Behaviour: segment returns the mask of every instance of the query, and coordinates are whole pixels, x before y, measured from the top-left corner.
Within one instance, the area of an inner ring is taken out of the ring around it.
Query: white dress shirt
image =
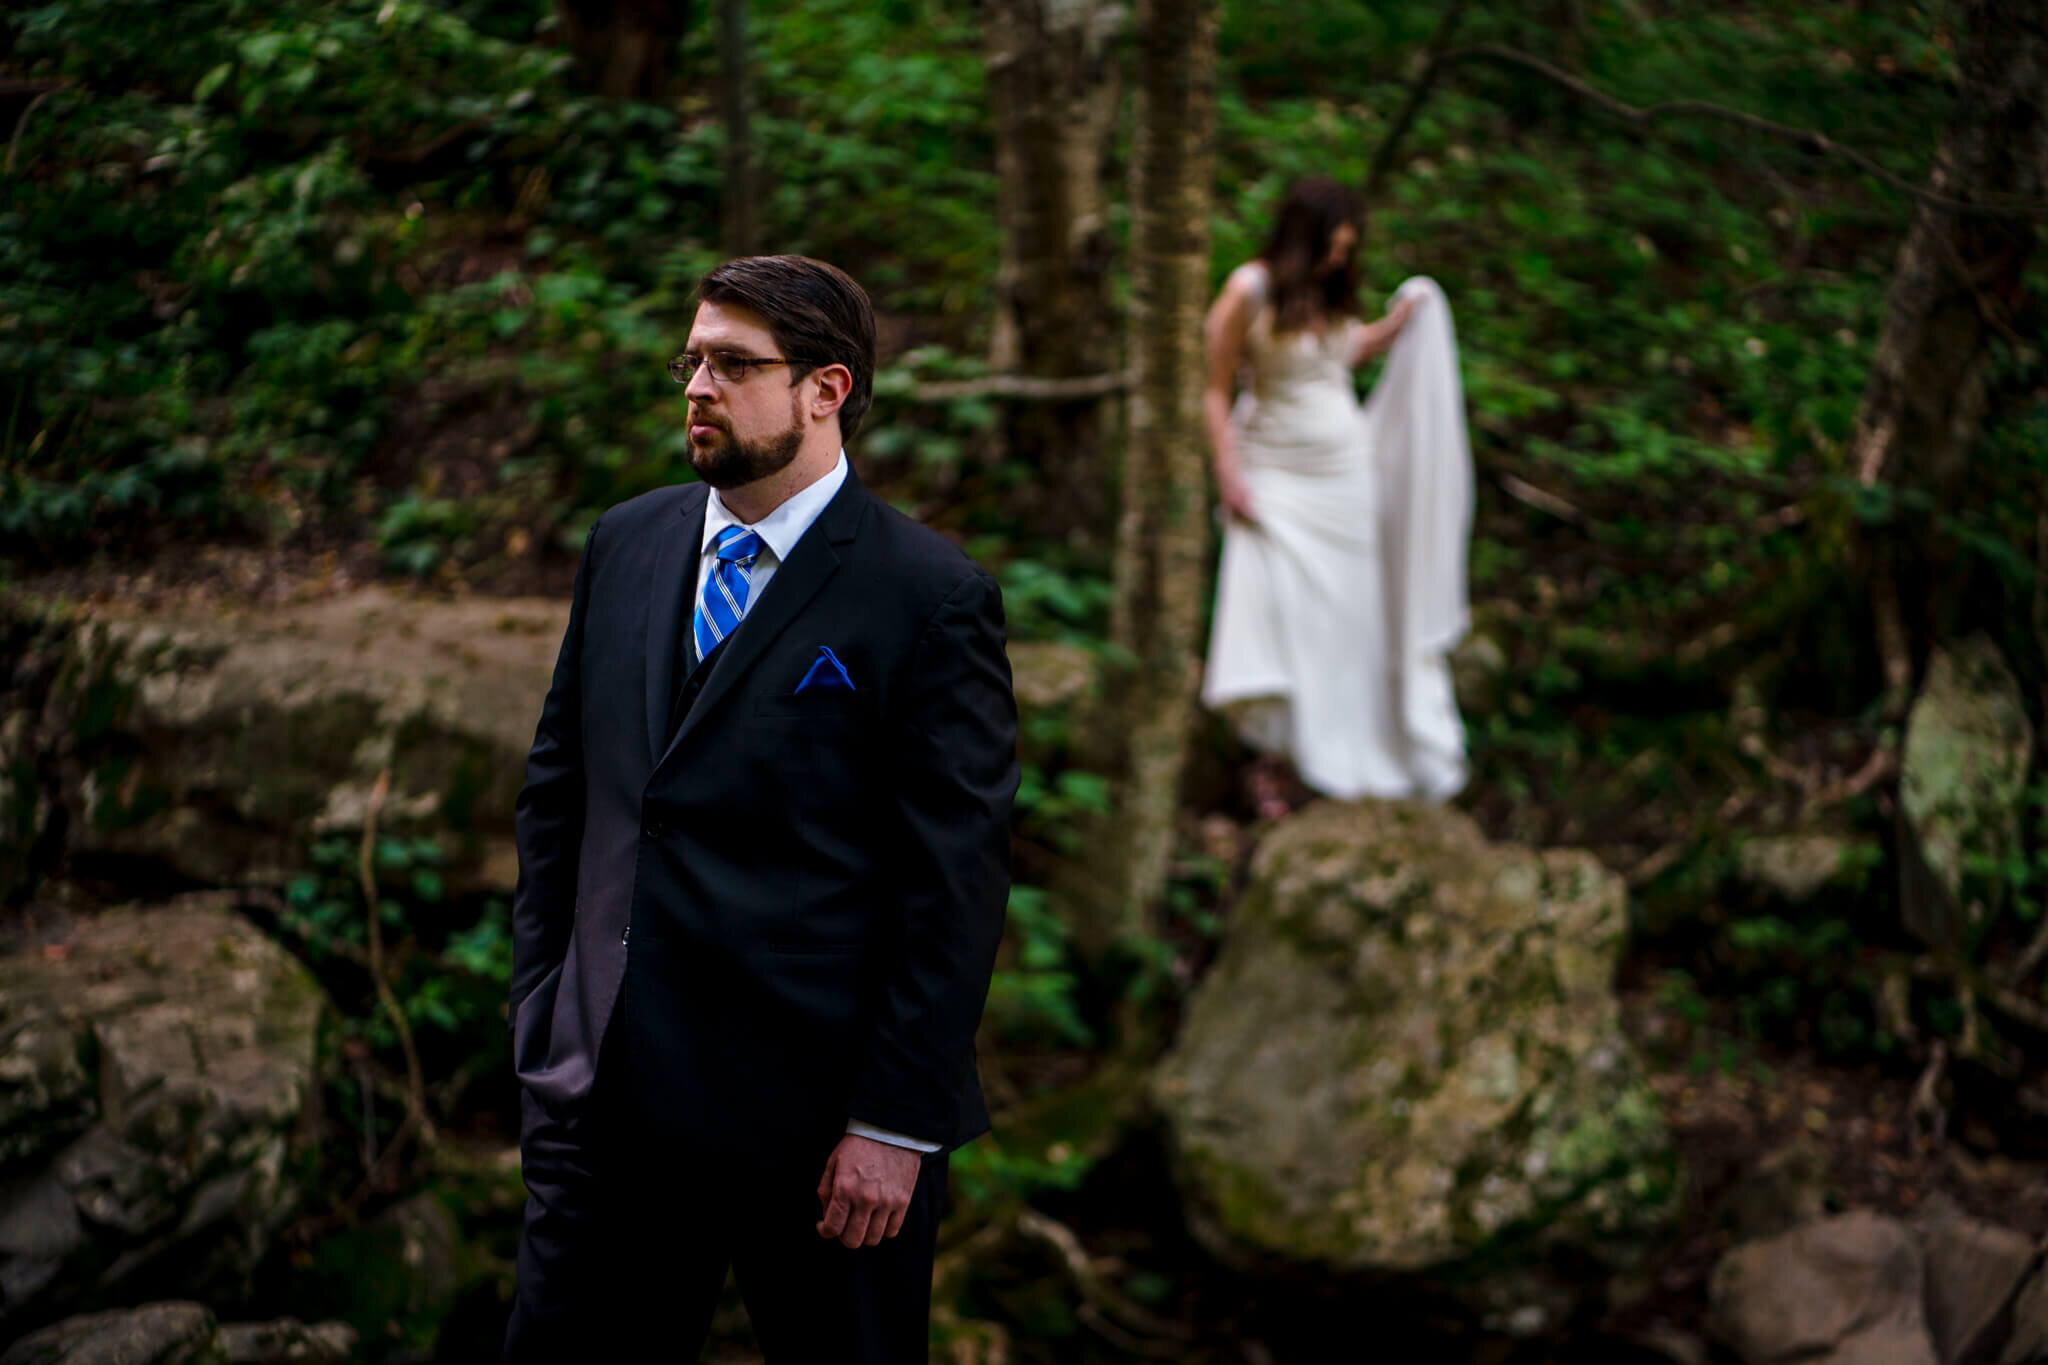
[[[842,449],[832,471],[792,496],[752,526],[740,521],[726,506],[716,489],[709,491],[695,587],[691,600],[693,617],[707,576],[716,560],[715,548],[720,531],[737,525],[758,535],[763,544],[749,573],[750,584],[746,606],[748,611],[760,600],[775,572],[843,485],[850,467]],[[938,1151],[940,1145],[849,1119],[847,1133],[922,1152]]]

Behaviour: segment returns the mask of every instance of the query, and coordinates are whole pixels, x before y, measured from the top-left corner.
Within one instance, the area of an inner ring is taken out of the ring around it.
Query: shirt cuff
[[[850,1119],[846,1127],[847,1134],[925,1153],[937,1152],[942,1144],[928,1142]]]

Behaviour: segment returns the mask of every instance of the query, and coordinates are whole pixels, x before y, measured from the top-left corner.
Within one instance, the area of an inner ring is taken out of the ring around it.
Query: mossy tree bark
[[[1114,249],[1108,226],[1108,168],[1122,91],[1120,57],[1127,7],[1116,0],[983,0],[985,66],[995,131],[1002,252],[998,276],[998,313],[989,359],[994,372],[1057,379],[1102,374],[1114,368],[1118,341],[1109,285]],[[1008,457],[1040,471],[1035,490],[1018,508],[1026,535],[1068,537],[1074,530],[1098,545],[1109,533],[1111,487],[1105,448],[1105,398],[1011,403],[1004,426]]]
[[[1137,8],[1138,59],[1131,181],[1132,237],[1130,341],[1134,380],[1121,488],[1111,635],[1118,657],[1112,705],[1120,756],[1115,813],[1107,827],[1100,885],[1111,901],[1109,930],[1126,939],[1147,929],[1168,877],[1178,803],[1197,691],[1210,517],[1201,410],[1204,374],[1202,320],[1207,298],[1219,11],[1214,0],[1141,0]]]
[[[1858,481],[1926,495],[1936,511],[1951,509],[1962,490],[1985,412],[1998,344],[2020,342],[2009,321],[2039,232],[2039,219],[2014,212],[1970,212],[1936,200],[1983,206],[2048,200],[2048,32],[2038,0],[1957,0],[1959,93],[1927,184],[1931,197],[1919,201],[1897,262],[1869,379],[1851,438],[1849,461]],[[1928,645],[1946,611],[1942,602],[1900,599],[1900,585],[1944,582],[1940,539],[1926,524],[1894,524],[1869,551],[1891,705],[1902,710],[1911,681],[1912,659]]]

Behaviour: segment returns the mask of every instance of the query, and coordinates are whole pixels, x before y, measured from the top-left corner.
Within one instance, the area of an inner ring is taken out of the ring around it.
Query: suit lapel
[[[705,684],[676,734],[675,740],[657,763],[666,762],[703,720],[737,686],[774,641],[799,615],[840,566],[837,548],[853,540],[869,495],[849,468],[845,482],[809,530],[798,541],[787,560],[778,566],[757,604],[751,606],[740,627],[712,654]],[[700,513],[698,535],[702,534]]]
[[[708,489],[702,484],[686,486],[678,510],[678,526],[656,546],[648,595],[645,683],[646,719],[650,757],[658,761],[669,741],[670,706],[677,664],[682,610],[693,589],[703,534]]]

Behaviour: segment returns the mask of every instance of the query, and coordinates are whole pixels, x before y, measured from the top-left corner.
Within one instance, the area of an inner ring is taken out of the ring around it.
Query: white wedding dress
[[[1202,696],[1205,706],[1224,712],[1253,748],[1290,757],[1304,783],[1327,796],[1449,799],[1465,782],[1464,737],[1445,656],[1467,628],[1466,560],[1472,509],[1472,473],[1451,315],[1441,288],[1424,276],[1407,280],[1395,295],[1418,300],[1366,405],[1357,403],[1346,361],[1364,324],[1352,318],[1320,337],[1311,331],[1274,334],[1262,263],[1239,267],[1256,305],[1247,340],[1249,383],[1232,416],[1239,464],[1257,523],[1228,522]]]

